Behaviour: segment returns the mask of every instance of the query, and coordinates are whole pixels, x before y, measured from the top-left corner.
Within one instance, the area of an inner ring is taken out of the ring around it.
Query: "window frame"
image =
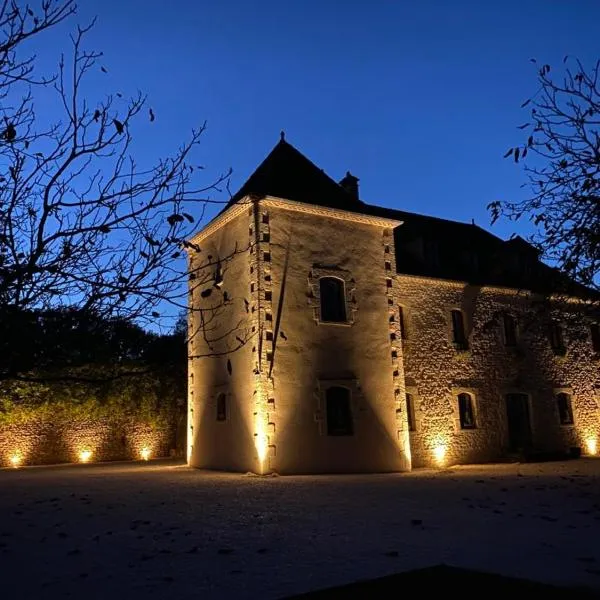
[[[352,403],[352,390],[346,386],[335,383],[328,386],[324,391],[326,436],[329,437],[353,437],[355,433],[354,413]],[[334,399],[329,396],[333,390],[343,390],[346,392],[345,396],[336,398],[335,400],[342,400],[347,404],[343,409],[348,411],[346,417],[347,419],[346,428],[340,427],[334,429],[330,417],[330,404]]]
[[[319,323],[325,324],[342,325],[348,324],[348,310],[346,298],[346,283],[343,278],[333,275],[321,275],[318,279],[319,300],[318,315]],[[324,318],[324,312],[323,291],[322,282],[328,280],[338,282],[339,287],[336,293],[340,296],[335,300],[341,304],[337,307],[343,309],[343,319],[335,320]]]
[[[502,335],[503,345],[508,348],[513,348],[518,346],[519,342],[519,335],[518,322],[515,316],[509,312],[502,312]],[[507,323],[509,320],[512,321],[512,333],[513,339],[511,340],[508,338],[510,337],[507,333]]]
[[[407,308],[405,304],[397,303],[398,324],[400,332],[400,338],[402,341],[406,341],[410,338],[410,334],[408,325]]]
[[[218,392],[215,403],[215,419],[217,423],[223,423],[229,421],[229,414],[227,394],[224,392]]]
[[[567,346],[565,340],[565,332],[563,323],[554,319],[548,323],[548,338],[551,350],[557,356],[565,356],[567,352]],[[558,335],[554,334],[558,333]]]
[[[467,331],[466,315],[462,309],[457,307],[452,307],[450,310],[450,330],[451,342],[455,348],[460,351],[465,351],[469,350],[469,343]],[[461,339],[457,339],[456,335],[457,331],[454,314],[459,314],[461,322]]]
[[[554,399],[558,420],[561,427],[572,427],[575,425],[575,421],[573,408],[572,391],[567,388],[558,388],[554,390]],[[565,397],[567,401],[567,407],[570,420],[568,421],[563,421],[560,406],[560,397]]]
[[[478,429],[478,422],[477,413],[475,405],[475,398],[472,392],[461,390],[455,395],[456,404],[456,408],[458,416],[458,423],[460,431],[469,431]],[[468,404],[470,408],[470,412],[472,417],[472,425],[467,425],[463,420],[463,413],[461,405],[461,398],[468,398]]]
[[[417,426],[415,405],[416,395],[411,389],[406,389],[405,394],[405,407],[407,418],[407,427],[409,432],[413,433],[417,431]],[[410,397],[410,403],[408,402]]]

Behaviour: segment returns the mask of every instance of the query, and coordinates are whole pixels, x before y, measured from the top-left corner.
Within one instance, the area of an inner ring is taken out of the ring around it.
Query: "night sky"
[[[191,128],[207,120],[208,128],[199,161],[205,166],[207,179],[232,166],[234,172],[230,187],[235,191],[278,141],[280,129],[286,131],[287,140],[338,181],[348,169],[360,178],[362,200],[375,204],[489,225],[488,201],[523,198],[521,167],[501,157],[507,148],[523,140],[517,126],[527,120],[527,111],[519,106],[536,88],[536,67],[528,60],[533,56],[559,70],[565,54],[575,55],[588,64],[598,58],[600,3],[596,1],[509,0],[504,2],[424,0],[418,2],[309,0],[300,2],[229,0],[217,1],[107,0],[81,3],[78,20],[84,23],[97,14],[98,22],[88,42],[105,53],[102,62],[109,73],[96,72],[87,84],[90,100],[106,92],[135,93],[139,88],[148,94],[157,119],[152,125],[145,123],[136,134],[137,159],[143,164],[175,149]],[[46,37],[39,56],[50,65],[67,46],[67,38],[54,32]],[[512,225],[495,225],[492,231],[506,238],[513,229]]]

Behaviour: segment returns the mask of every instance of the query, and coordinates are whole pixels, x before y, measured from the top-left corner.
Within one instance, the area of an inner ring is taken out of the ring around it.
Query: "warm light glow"
[[[590,437],[586,439],[586,441],[587,453],[591,455],[596,455],[597,453],[597,439],[594,437]]]
[[[436,463],[440,466],[443,466],[445,462],[446,452],[446,446],[440,444],[435,447],[433,451]]]
[[[267,454],[268,441],[267,437],[264,433],[260,432],[255,435],[255,444],[258,456],[260,463],[260,473],[263,474],[265,461]]]
[[[10,457],[10,461],[12,465],[12,466],[16,468],[20,466],[22,462],[22,456],[16,453]]]
[[[147,461],[150,459],[151,453],[150,449],[147,447],[145,447],[141,449],[140,453],[142,460]]]
[[[79,456],[80,462],[84,462],[83,463],[87,462],[91,459],[92,453],[90,450],[84,450],[80,452]]]

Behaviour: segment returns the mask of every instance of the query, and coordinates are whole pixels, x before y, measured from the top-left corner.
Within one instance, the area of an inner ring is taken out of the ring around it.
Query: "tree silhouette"
[[[98,99],[83,96],[84,82],[93,74],[109,73],[99,62],[102,53],[85,48],[86,35],[92,26],[77,26],[70,39],[70,56],[60,58],[56,74],[40,73],[36,57],[25,54],[25,41],[59,31],[56,26],[76,14],[74,0],[43,0],[35,7],[6,0],[0,3],[0,319],[13,322],[22,317],[27,321],[32,311],[50,311],[68,308],[85,319],[92,313],[94,318],[126,320],[142,324],[159,320],[166,303],[185,309],[188,294],[185,250],[201,256],[201,249],[186,241],[212,201],[208,195],[227,184],[229,172],[207,181],[193,157],[206,127],[201,123],[173,155],[159,160],[152,166],[139,166],[133,155],[133,131],[145,122],[149,128],[158,118],[141,92],[126,101],[119,92]],[[45,122],[36,111],[41,93],[46,103],[50,93],[62,112],[53,122]],[[205,286],[214,272],[211,256],[198,261],[194,285]],[[0,358],[0,373],[19,370],[18,364],[7,369]],[[230,257],[219,257],[223,269]],[[223,302],[211,302],[216,310]]]
[[[513,220],[528,217],[536,228],[531,240],[543,253],[544,257],[553,263],[571,279],[599,291],[600,244],[600,60],[589,70],[578,60],[564,57],[562,73],[558,74],[547,64],[539,66],[532,58],[538,69],[537,79],[539,86],[535,94],[523,103],[521,107],[529,109],[530,119],[518,127],[525,135],[524,143],[509,149],[504,156],[517,163],[524,162],[532,195],[519,203],[496,201],[488,205],[494,223],[501,215]]]

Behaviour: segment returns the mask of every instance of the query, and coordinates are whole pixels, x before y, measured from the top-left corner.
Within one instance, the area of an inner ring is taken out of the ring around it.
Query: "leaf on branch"
[[[171,256],[171,258],[175,259],[179,257],[182,254],[179,252],[174,252]]]
[[[523,150],[521,158],[524,159],[527,155],[528,149],[526,146]]]
[[[204,290],[200,294],[202,298],[208,298],[212,293],[212,288],[208,288]]]
[[[155,119],[155,115],[152,109],[153,108],[149,108],[149,112],[150,122],[153,122]]]
[[[96,109],[94,113],[93,118],[95,122],[98,122],[99,118],[100,118],[101,114],[100,110]]]
[[[531,98],[528,99],[524,102],[521,104],[521,108],[523,108],[527,106],[531,101]]]
[[[178,214],[172,214],[166,219],[169,224],[169,225],[174,226],[176,222],[181,222],[184,220],[183,216],[182,216]]]
[[[128,283],[128,279],[127,278],[123,276],[119,276],[118,278],[118,282],[123,284],[127,284]]]
[[[146,252],[143,251],[140,251],[140,254],[143,258],[148,259],[150,258],[150,254],[149,256]]]
[[[227,370],[230,376],[232,373],[232,364],[230,359],[228,359],[227,362]]]
[[[525,123],[517,127],[519,130],[523,130],[524,129],[530,125],[529,121],[528,123]]]
[[[187,213],[183,213],[183,215],[190,223],[194,223],[194,219],[193,216]]]
[[[102,233],[110,233],[111,230],[109,226],[105,225],[103,225],[97,228]]]
[[[534,139],[533,136],[529,136],[527,144],[529,148],[530,147],[534,144],[533,143]]]
[[[520,150],[519,148],[516,148],[514,154],[514,159],[515,163],[518,163],[519,158]]]
[[[117,131],[118,134],[122,134],[124,131],[124,126],[122,122],[116,119],[113,119],[113,122]]]
[[[152,317],[157,318],[161,317],[160,316],[160,314],[158,312],[154,311],[151,313]]]
[[[9,142],[10,143],[14,141],[16,137],[17,134],[16,129],[13,124],[9,122],[7,126],[2,134],[2,138]]]
[[[228,296],[228,292],[227,291],[223,291],[223,299],[224,303],[228,302],[229,298]]]
[[[287,341],[288,338],[287,337],[283,331],[280,331],[280,336],[282,339]]]
[[[108,73],[108,70],[103,66],[101,66],[101,71],[104,73]]]
[[[530,62],[534,63],[535,64],[537,62],[535,58],[530,58],[530,60],[529,58]]]
[[[514,150],[514,148],[510,148],[503,156],[503,158],[507,158],[507,157],[511,156]]]

